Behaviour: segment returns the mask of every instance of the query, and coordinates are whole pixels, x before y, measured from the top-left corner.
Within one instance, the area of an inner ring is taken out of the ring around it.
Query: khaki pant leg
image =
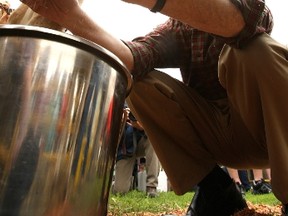
[[[269,162],[271,169],[271,174],[273,191],[277,198],[284,203],[288,203],[288,102],[287,98],[288,90],[288,52],[286,48],[273,40],[270,36],[263,34],[257,38],[246,47],[240,50],[225,46],[222,52],[219,62],[219,73],[220,81],[227,91],[232,107],[242,120],[258,146],[258,152],[267,149],[269,157]],[[231,123],[237,127],[237,120]],[[243,134],[233,134],[239,138]]]
[[[146,159],[146,172],[147,176],[146,181],[146,186],[153,187],[158,187],[158,178],[160,170],[160,164],[157,156],[151,143],[149,139],[145,137],[142,137],[138,144],[138,148],[140,149],[141,148],[143,152],[144,150],[144,155]]]
[[[218,120],[219,113],[212,105],[207,103],[204,99],[182,83],[161,72],[152,71],[145,79],[135,82],[131,92],[127,100],[128,104],[136,118],[140,120],[145,129],[146,134],[147,134],[176,194],[182,194],[190,190],[209,173],[216,164],[213,154],[223,155],[222,150],[226,148],[220,145],[227,146],[223,132]]]
[[[116,162],[115,169],[115,179],[112,192],[115,193],[126,193],[130,190],[132,181],[132,175],[135,163],[136,158],[134,157],[130,157],[132,158],[128,158],[122,159]]]

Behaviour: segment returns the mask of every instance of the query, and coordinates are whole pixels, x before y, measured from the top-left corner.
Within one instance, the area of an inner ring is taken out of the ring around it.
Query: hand
[[[139,121],[131,121],[126,123],[137,129],[141,131],[145,130],[144,129],[142,125]]]
[[[123,118],[122,116],[123,121],[127,122],[130,110],[129,108],[124,108],[123,111]]]
[[[8,11],[10,7],[10,6],[9,2],[5,1],[4,2],[0,1],[0,24],[6,24],[8,20],[9,16]]]

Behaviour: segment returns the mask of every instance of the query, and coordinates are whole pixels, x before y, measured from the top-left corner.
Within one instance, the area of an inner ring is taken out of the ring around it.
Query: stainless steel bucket
[[[0,195],[0,215],[38,216],[103,215],[107,214],[107,205],[117,144],[125,98],[131,87],[131,78],[125,67],[114,55],[97,45],[80,38],[59,32],[42,28],[14,25],[8,25],[0,27]]]

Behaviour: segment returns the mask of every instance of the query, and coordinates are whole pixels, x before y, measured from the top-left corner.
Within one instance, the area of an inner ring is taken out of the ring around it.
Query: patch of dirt
[[[233,216],[281,216],[281,205],[273,206],[258,204],[253,204],[249,202],[247,202],[248,206],[248,208],[234,214]],[[164,214],[167,214],[173,216],[181,216],[185,215],[186,211],[186,209],[182,209],[184,210],[176,210],[172,212],[152,213],[147,212],[135,213],[128,213],[124,215],[126,216],[160,216]],[[108,216],[113,216],[112,214],[108,214]]]
[[[281,216],[281,205],[272,206],[260,204],[253,204],[249,202],[247,202],[248,208],[245,209],[233,215],[234,216]]]

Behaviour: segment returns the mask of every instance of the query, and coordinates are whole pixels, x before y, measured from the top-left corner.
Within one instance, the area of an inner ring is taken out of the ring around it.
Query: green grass
[[[124,215],[125,213],[138,212],[149,212],[153,213],[162,212],[168,212],[177,209],[181,209],[186,208],[189,204],[193,195],[192,193],[188,193],[182,196],[178,196],[173,193],[175,192],[159,193],[158,198],[147,198],[145,192],[132,191],[123,196],[117,195],[111,195],[109,202],[109,212],[116,216]]]
[[[254,195],[249,192],[247,192],[246,195],[246,200],[249,201],[254,204],[264,204],[268,205],[273,206],[281,204],[279,200],[276,199],[273,193],[262,195]]]
[[[178,196],[173,193],[175,192],[163,192],[159,193],[159,197],[155,198],[147,198],[144,192],[132,191],[123,196],[119,195],[111,195],[109,199],[109,206],[108,204],[109,212],[114,216],[122,216],[126,213],[148,212],[153,213],[167,212],[171,212],[175,210],[184,209],[189,205],[194,194],[193,192],[189,192],[182,196]],[[272,206],[280,204],[280,203],[275,197],[272,193],[265,195],[252,195],[249,191],[246,194],[246,200],[251,202],[254,204],[264,204]]]

